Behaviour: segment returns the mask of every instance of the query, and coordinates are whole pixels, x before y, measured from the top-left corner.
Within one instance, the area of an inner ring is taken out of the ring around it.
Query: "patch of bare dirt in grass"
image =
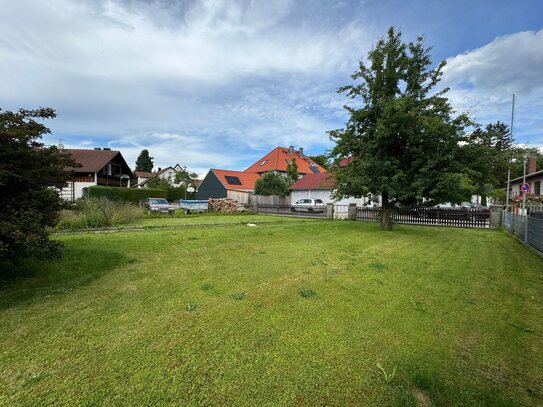
[[[427,392],[421,389],[417,388],[416,387],[413,391],[413,395],[417,404],[417,407],[429,407],[432,405],[430,397]]]

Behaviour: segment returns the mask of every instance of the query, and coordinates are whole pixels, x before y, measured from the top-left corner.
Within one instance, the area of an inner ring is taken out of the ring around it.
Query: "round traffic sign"
[[[530,192],[530,184],[528,183],[523,183],[521,187],[521,191],[525,194],[531,193]]]

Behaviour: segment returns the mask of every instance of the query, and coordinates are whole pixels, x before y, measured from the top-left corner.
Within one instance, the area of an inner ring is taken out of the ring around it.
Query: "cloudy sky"
[[[448,60],[442,85],[451,87],[450,98],[457,111],[467,111],[480,123],[499,120],[509,123],[512,93],[517,94],[515,140],[535,146],[543,146],[543,5],[542,1],[476,0],[366,0],[362,1],[216,0],[189,1],[181,0],[47,0],[0,0],[0,108],[7,110],[45,106],[55,108],[59,117],[47,123],[53,133],[44,140],[57,145],[60,138],[67,147],[91,148],[96,146],[120,149],[131,166],[142,148],[149,149],[157,167],[179,163],[202,173],[210,168],[244,169],[276,145],[303,147],[309,154],[321,154],[332,147],[326,131],[344,126],[346,97],[336,94],[337,87],[350,83],[350,75],[375,42],[392,24],[401,28],[407,41],[423,33],[427,45],[432,45],[434,62]]]

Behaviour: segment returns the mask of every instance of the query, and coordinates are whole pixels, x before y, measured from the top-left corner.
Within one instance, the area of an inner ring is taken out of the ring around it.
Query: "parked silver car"
[[[300,199],[295,203],[291,205],[291,211],[294,212],[298,211],[311,212],[325,212],[326,206],[321,199],[312,199],[306,198],[308,199]]]
[[[166,213],[173,214],[175,210],[175,207],[169,203],[166,199],[162,198],[147,198],[143,200],[143,207],[150,213]]]

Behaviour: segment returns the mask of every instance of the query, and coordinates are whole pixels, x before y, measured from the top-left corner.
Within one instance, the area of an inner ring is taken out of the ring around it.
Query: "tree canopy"
[[[50,240],[47,228],[55,225],[58,219],[58,213],[63,204],[57,190],[65,186],[71,175],[67,169],[78,167],[71,157],[54,146],[46,147],[40,140],[44,134],[50,133],[49,129],[42,124],[42,120],[57,117],[53,109],[41,108],[36,110],[0,111],[0,261],[14,261],[31,257],[41,258],[60,255],[61,242]]]
[[[276,172],[268,172],[264,173],[262,177],[256,180],[254,192],[259,195],[276,195],[285,196],[289,194],[289,185],[287,179],[282,175]]]
[[[477,125],[472,133],[466,137],[466,142],[462,147],[463,152],[462,156],[469,171],[470,178],[473,180],[476,193],[481,196],[481,204],[486,205],[486,197],[492,193],[494,197],[497,193],[493,190],[504,188],[507,181],[509,163],[514,153],[514,148],[512,136],[507,125],[499,121],[495,123],[489,123],[483,128]]]
[[[328,156],[324,154],[320,154],[322,155],[308,156],[308,158],[309,158],[327,170],[330,170],[331,164]]]
[[[423,199],[458,202],[468,198],[473,189],[472,183],[464,167],[459,146],[464,139],[464,129],[471,123],[466,115],[453,116],[453,111],[445,95],[448,89],[434,90],[440,80],[445,61],[431,69],[430,48],[425,48],[422,37],[408,43],[402,41],[401,32],[392,27],[388,31],[386,38],[380,38],[368,54],[367,63],[361,61],[357,70],[352,76],[355,84],[342,87],[338,91],[353,99],[351,105],[345,107],[350,116],[345,128],[328,132],[336,144],[331,153],[337,165],[333,169],[336,181],[336,196],[360,196],[364,195],[381,196],[382,211],[381,228],[391,228],[390,209],[396,204],[415,204]],[[339,161],[347,157],[353,157],[347,166],[339,167]]]
[[[287,169],[286,173],[287,177],[287,181],[288,185],[290,185],[297,181],[299,177],[298,168],[296,160],[296,158],[293,158],[287,165]]]
[[[136,161],[136,166],[135,171],[148,172],[152,172],[154,166],[153,161],[153,157],[150,157],[149,151],[147,149],[143,149],[140,153]]]

